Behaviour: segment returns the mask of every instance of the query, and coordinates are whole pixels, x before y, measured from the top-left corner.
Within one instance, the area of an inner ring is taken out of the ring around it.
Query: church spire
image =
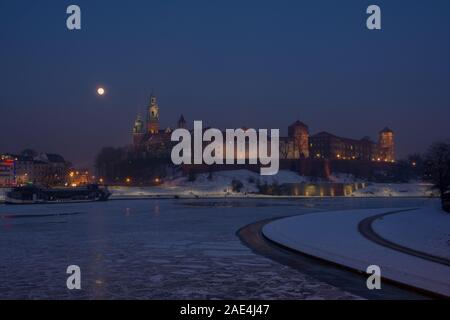
[[[152,93],[150,97],[150,103],[148,107],[147,122],[147,129],[148,133],[153,134],[157,134],[159,131],[159,107],[157,103],[157,99],[155,95]]]
[[[181,115],[177,123],[177,128],[187,129],[186,128],[186,122],[183,115]]]
[[[141,113],[138,113],[135,121],[133,129],[133,133],[138,134],[143,134],[144,132],[144,128],[142,118],[140,114]]]
[[[145,132],[144,127],[144,122],[143,122],[141,117],[140,114],[138,114],[133,127],[133,144],[136,146],[140,145],[144,136]]]

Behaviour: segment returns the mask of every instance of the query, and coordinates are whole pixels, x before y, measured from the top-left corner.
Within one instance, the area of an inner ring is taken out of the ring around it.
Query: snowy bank
[[[161,186],[155,187],[110,187],[113,194],[112,198],[118,197],[161,196],[180,196],[184,197],[195,196],[205,197],[212,196],[239,196],[241,197],[247,193],[254,193],[258,191],[257,184],[258,182],[262,184],[266,183],[270,184],[275,183],[281,184],[286,183],[301,183],[310,181],[309,177],[303,177],[292,171],[282,170],[275,176],[262,176],[258,173],[247,170],[231,170],[229,171],[218,171],[211,174],[205,173],[196,175],[195,181],[189,181],[188,177],[184,176],[165,181]],[[233,193],[231,185],[233,180],[239,180],[242,184],[242,188],[240,193]]]
[[[408,248],[445,258],[450,260],[450,215],[442,210],[440,201],[433,201],[433,205],[428,206],[412,212],[405,212],[386,216],[381,219],[374,220],[373,227],[374,231],[385,239]]]
[[[5,201],[6,195],[6,193],[11,189],[5,188],[0,188],[0,202]]]
[[[432,185],[425,183],[403,183],[399,184],[391,183],[370,183],[365,188],[357,190],[353,192],[352,196],[359,197],[434,197],[438,196],[436,192],[432,190]]]
[[[262,176],[258,173],[247,170],[231,170],[229,171],[218,171],[211,174],[205,173],[196,175],[194,181],[189,181],[188,177],[182,176],[167,180],[160,186],[150,187],[110,187],[113,194],[111,198],[166,197],[223,197],[227,196],[236,197],[243,197],[248,195],[266,197],[262,195],[258,195],[258,183],[262,185],[266,184],[270,185],[275,183],[279,185],[286,184],[300,184],[311,183],[311,185],[342,184],[354,184],[360,182],[364,182],[355,178],[351,175],[343,174],[336,174],[331,176],[328,182],[323,179],[314,178],[302,176],[295,172],[287,170],[281,170],[277,175],[271,176]],[[357,197],[429,197],[433,195],[431,185],[421,183],[399,184],[386,184],[370,183],[366,187],[347,194],[348,196]],[[233,191],[231,186],[233,179],[242,182],[242,187],[239,193]]]
[[[315,213],[278,220],[267,224],[263,229],[264,235],[275,242],[295,250],[363,272],[371,265],[378,265],[381,269],[381,274],[384,278],[439,294],[450,297],[450,270],[448,266],[427,260],[382,246],[365,238],[358,230],[359,223],[366,218],[396,210],[386,208]],[[393,241],[399,242],[429,254],[436,253],[448,256],[448,246],[445,250],[445,244],[450,228],[450,215],[442,216],[435,221],[426,215],[438,215],[435,208],[427,208],[405,212],[398,216],[394,215],[385,217],[375,229]],[[407,223],[408,220],[411,224],[404,228],[398,224]],[[413,229],[417,235],[414,240]],[[394,230],[403,230],[396,234]]]
[[[364,180],[356,178],[355,176],[351,174],[341,173],[333,173],[328,177],[328,181],[330,182],[337,183],[352,183],[365,182]]]

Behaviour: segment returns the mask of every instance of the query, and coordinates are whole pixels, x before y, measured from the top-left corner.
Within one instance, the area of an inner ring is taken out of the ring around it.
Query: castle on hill
[[[279,151],[280,159],[287,159],[291,160],[300,159],[352,160],[358,160],[378,162],[395,162],[395,151],[394,132],[387,127],[379,132],[377,142],[372,141],[368,136],[361,139],[355,139],[340,137],[325,131],[310,136],[308,125],[298,120],[288,127],[288,135],[285,137],[280,137]],[[139,114],[135,121],[132,132],[133,146],[135,150],[143,150],[147,152],[151,152],[158,149],[167,151],[172,144],[171,140],[171,136],[173,129],[169,127],[164,129],[160,129],[160,109],[156,97],[153,93],[150,97],[150,101],[146,109],[147,114],[145,122]],[[176,128],[181,128],[188,129],[183,115],[182,114],[176,124]]]

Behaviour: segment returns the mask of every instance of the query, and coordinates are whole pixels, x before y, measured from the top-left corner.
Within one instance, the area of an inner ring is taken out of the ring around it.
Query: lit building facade
[[[279,153],[280,159],[292,160],[309,158],[314,159],[343,160],[353,160],[395,162],[395,153],[394,132],[388,128],[383,129],[379,134],[378,142],[373,142],[369,137],[365,137],[359,140],[341,137],[332,134],[324,131],[314,135],[310,136],[308,126],[304,123],[298,120],[288,127],[288,135],[279,139]],[[170,153],[172,128],[167,128],[161,131],[159,122],[160,114],[160,110],[158,105],[156,96],[152,94],[150,98],[150,103],[146,108],[147,112],[146,120],[145,124],[140,115],[137,116],[133,128],[133,143],[135,150],[144,151],[150,153],[156,150]],[[186,123],[184,116],[182,114],[175,127],[180,128],[188,129]],[[245,155],[237,155],[238,158],[253,158],[245,150]]]
[[[68,165],[62,156],[55,154],[42,153],[33,157],[20,155],[0,155],[0,186],[6,186],[23,185],[31,183],[50,185],[63,184],[67,179],[67,173]]]
[[[288,127],[288,140],[292,141],[298,152],[298,158],[308,158],[310,153],[309,148],[309,129],[307,125],[302,122],[297,120],[297,121]]]
[[[138,115],[134,123],[132,133],[134,150],[142,152],[153,152],[157,151],[162,153],[167,151],[171,144],[171,134],[173,130],[169,127],[160,130],[160,110],[156,96],[152,94],[150,97],[150,102],[146,109],[147,115],[145,124],[140,115]],[[185,118],[181,116],[177,123],[177,128],[187,128]]]
[[[67,184],[74,187],[82,185],[85,185],[96,182],[96,177],[91,175],[88,169],[79,169],[71,168],[69,171]]]
[[[158,134],[159,132],[159,108],[157,102],[156,96],[152,94],[150,98],[150,105],[148,106],[147,121],[147,128],[148,134]]]
[[[133,144],[136,145],[136,146],[141,144],[146,134],[145,131],[144,123],[142,120],[141,116],[138,114],[133,127]]]
[[[360,140],[352,139],[336,136],[327,132],[321,132],[310,137],[309,142],[310,154],[312,158],[320,159],[339,160],[357,160],[372,161],[395,162],[394,142],[394,132],[387,128],[380,132],[378,143],[372,142],[369,137],[365,137]]]
[[[379,134],[379,141],[378,148],[379,146],[378,154],[378,158],[382,161],[391,162],[395,161],[395,151],[394,132],[386,126]]]
[[[0,158],[0,187],[6,187],[11,186],[15,184],[15,163],[14,158],[8,155],[1,155]]]

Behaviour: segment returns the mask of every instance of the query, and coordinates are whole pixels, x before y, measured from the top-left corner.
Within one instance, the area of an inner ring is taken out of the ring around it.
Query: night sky
[[[242,126],[258,128],[280,128],[283,135],[288,125],[298,119],[308,124],[312,134],[325,130],[336,134],[360,139],[364,136],[377,137],[377,132],[387,125],[396,132],[398,156],[424,151],[431,142],[450,137],[450,0],[416,1],[313,0],[307,1],[220,0],[158,1],[42,0],[38,1],[0,0],[0,152],[18,152],[27,147],[42,151],[60,153],[79,166],[89,166],[102,146],[121,146],[131,143],[131,130],[137,111],[143,112],[153,88],[159,100],[162,127],[173,126],[182,112],[190,126],[193,120],[203,120],[206,125],[221,128],[232,128]],[[382,9],[382,31],[369,31],[366,27],[366,7],[377,3]],[[66,7],[71,4],[80,5],[82,13],[82,31],[69,31],[66,27]],[[100,98],[95,89],[101,85],[106,88],[107,94]]]

